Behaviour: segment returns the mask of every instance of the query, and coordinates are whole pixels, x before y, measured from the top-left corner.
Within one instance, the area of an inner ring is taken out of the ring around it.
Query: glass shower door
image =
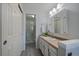
[[[35,17],[30,16],[32,15],[27,15],[26,18],[26,43],[34,43],[35,41]]]

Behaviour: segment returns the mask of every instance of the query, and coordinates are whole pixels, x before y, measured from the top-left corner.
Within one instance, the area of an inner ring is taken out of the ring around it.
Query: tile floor
[[[26,49],[26,50],[22,52],[21,56],[43,56],[43,55],[39,49],[36,49],[35,44],[33,43],[29,44],[27,44]]]

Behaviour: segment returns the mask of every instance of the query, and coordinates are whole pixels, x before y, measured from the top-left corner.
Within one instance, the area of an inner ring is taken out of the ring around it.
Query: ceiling
[[[23,9],[26,14],[27,11],[31,11],[34,12],[32,11],[41,12],[45,12],[45,13],[50,11],[52,8],[56,7],[57,3],[23,3],[22,6],[23,4]]]

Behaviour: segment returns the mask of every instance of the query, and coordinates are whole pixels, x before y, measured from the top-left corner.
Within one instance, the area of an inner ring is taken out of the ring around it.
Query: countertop
[[[56,38],[66,40],[75,39],[76,37],[77,36],[69,33],[57,34],[59,33],[52,33],[48,32],[48,35],[53,37]]]
[[[58,48],[58,43],[61,41],[63,41],[55,38],[53,38],[49,36],[45,37],[46,36],[40,36],[40,38],[41,38],[45,41],[52,46],[56,48]]]
[[[56,48],[58,48],[59,43],[65,41],[63,42],[71,40],[76,38],[74,35],[67,33],[62,34],[52,33],[49,32],[48,35],[50,36],[46,36],[42,35],[40,37],[47,42],[47,43]]]

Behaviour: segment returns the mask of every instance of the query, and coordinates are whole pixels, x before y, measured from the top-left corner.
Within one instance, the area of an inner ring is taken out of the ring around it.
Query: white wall
[[[26,24],[25,15],[23,12],[22,16],[22,30],[21,28],[22,32],[22,35],[21,33],[22,37],[22,46],[21,47],[24,52],[25,49],[25,44],[26,34],[25,36],[26,32],[25,34],[26,27],[25,29]],[[20,4],[22,11],[23,11],[23,6],[24,5]]]
[[[36,46],[38,49],[38,40],[39,36],[41,33],[41,23],[42,25],[42,32],[46,32],[46,27],[47,21],[46,14],[42,12],[40,13],[38,13],[36,21],[36,42],[37,46]]]
[[[2,41],[1,43],[2,39],[2,35],[1,34],[2,32],[2,28],[1,30],[2,24],[1,26],[2,22],[1,24],[2,14],[1,16],[2,12],[2,4],[0,2],[0,57],[2,54],[2,47],[1,49],[2,45]]]
[[[68,4],[64,4],[64,8],[68,10],[69,10],[69,24],[68,22],[69,33],[71,33],[75,35],[76,35],[77,38],[79,38],[79,4],[77,3],[70,3]]]
[[[25,44],[26,34],[26,30],[25,26],[26,26],[25,14],[23,14],[22,17],[22,49],[25,50]]]

